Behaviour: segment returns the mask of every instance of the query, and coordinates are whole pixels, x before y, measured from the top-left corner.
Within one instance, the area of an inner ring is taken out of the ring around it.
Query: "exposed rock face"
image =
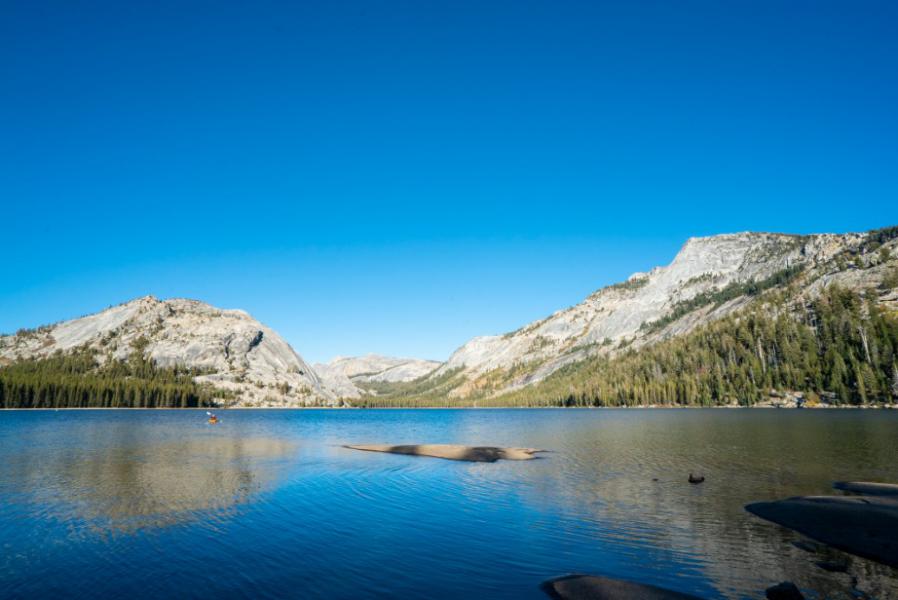
[[[364,392],[357,387],[350,378],[338,369],[332,368],[329,364],[323,363],[315,363],[313,367],[323,385],[331,390],[340,397],[351,399],[355,399],[362,396]]]
[[[632,275],[627,282],[600,289],[581,303],[507,334],[474,338],[454,352],[448,361],[429,376],[433,378],[458,370],[465,381],[449,394],[462,397],[480,388],[478,379],[502,369],[510,378],[497,394],[540,381],[563,366],[594,355],[612,352],[623,344],[639,346],[684,333],[742,307],[750,300],[746,297],[736,298],[719,306],[713,304],[690,312],[663,327],[655,329],[642,326],[670,315],[679,304],[704,293],[722,289],[733,283],[758,282],[792,267],[823,265],[844,250],[856,247],[866,238],[866,234],[827,234],[803,236],[761,233],[741,233],[689,239],[670,265]],[[814,282],[818,287],[834,282],[851,285],[851,277],[870,277],[869,272],[859,276],[844,270],[840,275]]]
[[[148,296],[88,316],[63,322],[23,334],[0,337],[0,361],[9,362],[23,358],[47,356],[58,350],[65,352],[84,346],[96,349],[99,357],[127,358],[141,344],[143,353],[161,367],[182,366],[200,368],[211,372],[196,379],[236,392],[236,404],[246,406],[300,406],[310,404],[336,404],[341,392],[323,384],[313,369],[275,332],[240,310],[222,310],[198,301],[182,299],[161,300]]]

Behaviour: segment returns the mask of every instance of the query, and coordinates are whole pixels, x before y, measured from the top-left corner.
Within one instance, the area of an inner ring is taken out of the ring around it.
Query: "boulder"
[[[871,497],[850,497],[797,497],[778,501],[753,503],[746,506],[746,510],[762,518],[794,530],[837,549],[898,568],[898,503],[890,499]]]
[[[533,454],[545,451],[533,448],[506,448],[486,446],[473,446],[427,444],[423,445],[347,445],[343,447],[356,450],[442,458],[452,460],[476,462],[495,462],[500,459],[511,460],[530,460],[538,457]]]
[[[766,598],[769,600],[804,600],[804,597],[798,588],[794,583],[786,581],[771,587],[765,591]]]
[[[547,581],[542,584],[541,588],[548,596],[557,600],[695,600],[699,597],[651,585],[600,576],[578,575],[569,575]]]

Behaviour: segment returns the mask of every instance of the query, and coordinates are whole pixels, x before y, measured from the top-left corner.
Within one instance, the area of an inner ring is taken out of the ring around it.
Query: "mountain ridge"
[[[436,382],[451,372],[458,381],[448,393],[450,397],[459,399],[478,394],[486,385],[492,386],[497,377],[506,379],[506,384],[494,393],[501,394],[541,381],[561,368],[597,355],[610,354],[622,346],[642,347],[667,338],[685,334],[700,325],[723,317],[743,307],[752,300],[749,294],[735,294],[724,303],[708,303],[678,314],[678,309],[693,300],[751,284],[757,285],[777,276],[833,263],[837,257],[854,254],[869,239],[889,232],[883,245],[895,250],[895,227],[863,233],[801,235],[748,232],[689,238],[669,265],[633,274],[626,281],[600,288],[576,305],[560,310],[506,334],[474,337],[457,349],[441,367],[427,377]],[[664,322],[672,314],[678,318]]]
[[[241,309],[220,309],[197,300],[144,296],[89,315],[0,337],[0,368],[25,360],[46,360],[52,356],[88,350],[100,364],[129,360],[135,353],[158,369],[190,369],[195,382],[221,391],[234,406],[317,406],[366,405],[371,398],[391,403],[436,397],[447,405],[476,398],[498,398],[535,385],[585,362],[652,347],[751,308],[758,298],[780,293],[788,307],[813,304],[832,285],[871,297],[889,313],[898,307],[898,226],[861,233],[802,235],[746,232],[689,238],[669,264],[633,274],[625,281],[600,288],[576,304],[504,334],[473,337],[443,362],[369,354],[361,357],[337,356],[328,363],[310,365],[278,334]]]

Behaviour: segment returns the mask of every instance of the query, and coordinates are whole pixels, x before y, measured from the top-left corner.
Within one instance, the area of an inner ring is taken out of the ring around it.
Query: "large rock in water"
[[[650,585],[598,576],[578,575],[571,575],[543,582],[541,589],[552,598],[559,600],[699,600],[695,596]]]
[[[786,581],[771,587],[765,590],[765,595],[768,600],[804,600],[804,596],[799,589],[794,583]]]
[[[822,497],[799,497],[770,502],[759,502],[747,505],[746,510],[760,517],[796,531],[840,550],[898,568],[898,503],[891,499],[852,496],[844,497]]]
[[[471,462],[495,462],[500,459],[511,460],[530,460],[536,458],[535,454],[544,451],[533,448],[506,448],[486,446],[470,446],[443,444],[423,445],[347,445],[346,448],[357,450],[419,456],[424,456]]]
[[[160,367],[185,366],[210,371],[196,379],[236,393],[236,406],[300,406],[312,404],[337,404],[340,394],[323,384],[312,368],[274,331],[241,310],[223,310],[195,300],[181,299],[161,300],[147,296],[83,317],[0,338],[0,364],[24,358],[46,357],[57,351],[70,352],[82,347],[95,349],[99,358],[125,359],[137,348]]]

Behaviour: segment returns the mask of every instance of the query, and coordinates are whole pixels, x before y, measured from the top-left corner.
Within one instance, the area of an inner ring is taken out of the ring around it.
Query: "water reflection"
[[[227,517],[234,507],[246,502],[275,483],[284,464],[282,459],[296,453],[296,442],[275,438],[204,435],[156,442],[133,439],[131,444],[112,443],[100,448],[77,448],[58,452],[50,459],[43,450],[25,451],[6,463],[1,476],[21,482],[21,494],[27,497],[27,503],[43,516],[85,526],[93,531],[125,532],[172,525],[201,518],[218,520]]]
[[[717,594],[738,598],[746,591],[788,579],[827,598],[856,597],[859,589],[877,599],[898,595],[898,571],[880,564],[832,550],[810,554],[790,544],[802,536],[747,514],[744,504],[759,499],[774,499],[803,494],[841,494],[831,488],[832,481],[844,477],[857,480],[898,481],[898,426],[893,414],[883,419],[865,418],[857,413],[808,415],[800,413],[661,411],[619,412],[601,418],[565,419],[562,426],[528,437],[525,443],[554,449],[557,455],[551,463],[504,466],[499,480],[481,470],[469,472],[468,489],[495,489],[498,484],[546,511],[563,507],[568,523],[558,541],[580,535],[613,548],[618,555],[626,558],[626,569],[639,579],[671,587],[683,585],[676,580],[691,569],[702,573]],[[830,560],[848,562],[848,574],[826,572],[813,563]],[[690,472],[702,472],[708,477],[704,484],[691,485],[686,481]],[[607,564],[577,566],[588,571],[608,573]],[[558,520],[549,526],[560,529]]]

